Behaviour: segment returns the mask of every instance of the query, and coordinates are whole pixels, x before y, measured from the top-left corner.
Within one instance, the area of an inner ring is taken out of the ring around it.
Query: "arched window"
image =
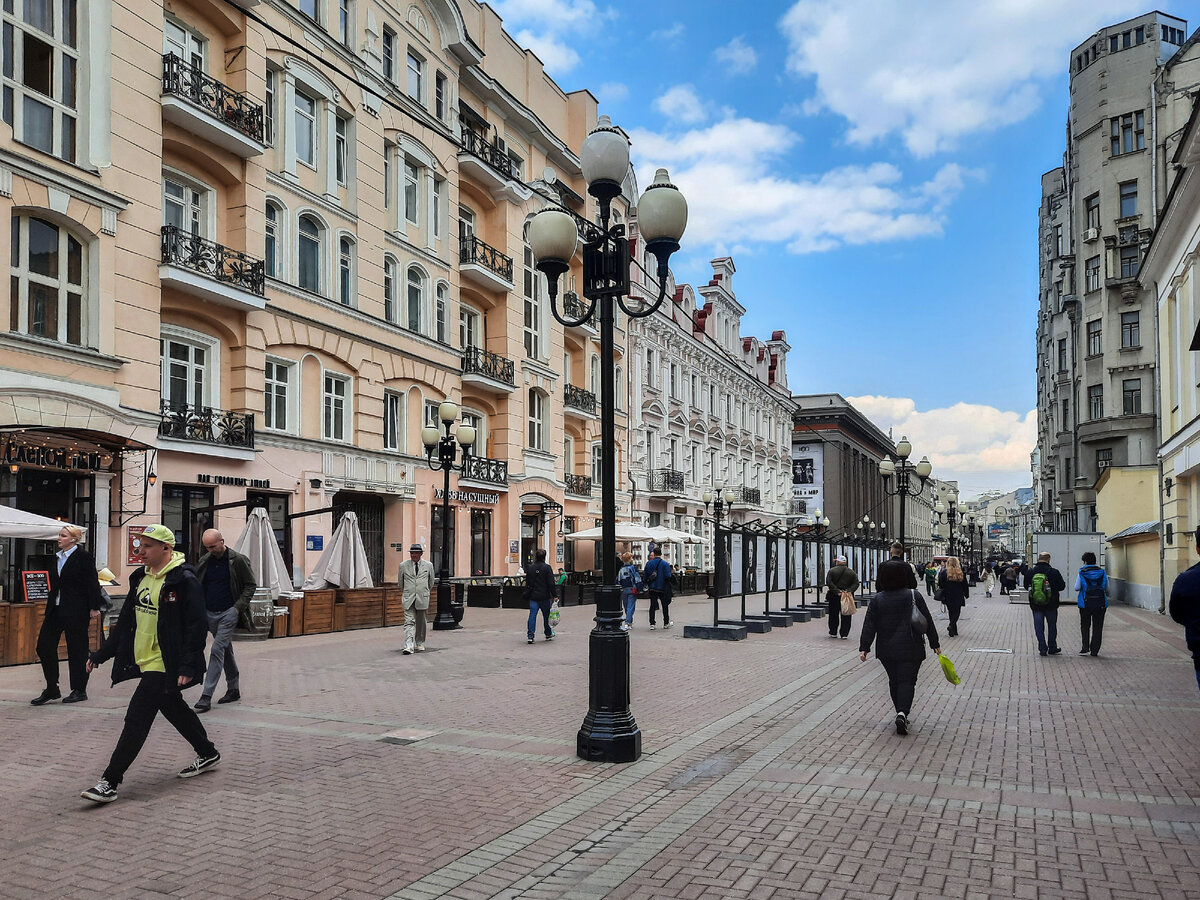
[[[592,355],[590,361],[590,391],[599,398],[601,391],[601,378],[599,357],[596,355]]]
[[[342,237],[339,242],[339,292],[338,299],[344,306],[354,306],[354,276],[355,262],[354,243],[349,237]]]
[[[623,376],[623,370],[621,366],[616,366],[614,370],[614,408],[618,410],[623,410],[625,403],[624,397]]]
[[[407,309],[406,326],[410,331],[418,332],[422,331],[422,311],[424,302],[425,280],[424,274],[417,266],[410,266],[407,271]]]
[[[435,313],[435,339],[443,344],[447,342],[448,288],[445,283],[439,283],[436,290]]]
[[[591,463],[591,474],[593,485],[602,485],[603,458],[603,445],[599,443],[592,444]]]
[[[281,207],[273,202],[267,202],[265,210],[266,221],[265,230],[265,272],[268,277],[280,277],[283,267],[282,249],[286,244],[283,231],[283,212]]]
[[[569,436],[564,436],[563,457],[563,462],[564,474],[570,475],[574,473],[575,469],[574,448],[574,439]]]
[[[316,217],[309,215],[302,215],[299,220],[298,233],[298,287],[316,293],[321,293],[321,268],[320,261],[322,253],[323,235],[323,227]]]
[[[527,446],[531,449],[544,449],[545,399],[543,395],[535,389],[529,389],[528,394],[528,435]]]
[[[88,314],[84,304],[86,293],[86,251],[82,241],[59,225],[31,216],[12,216],[11,297],[10,330],[63,343],[89,346]]]
[[[394,259],[387,257],[384,262],[384,277],[383,286],[385,309],[385,320],[393,323],[397,321],[399,313],[396,294],[397,286],[397,265]]]

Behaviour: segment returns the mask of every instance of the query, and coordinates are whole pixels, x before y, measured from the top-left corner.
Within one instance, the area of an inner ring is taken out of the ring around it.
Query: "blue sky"
[[[1037,304],[1036,228],[1041,174],[1061,163],[1067,102],[1067,61],[1070,50],[1098,28],[1155,8],[1126,0],[991,0],[980,5],[937,0],[803,0],[737,4],[675,0],[501,0],[494,4],[517,40],[536,52],[564,90],[590,89],[609,115],[632,136],[634,162],[644,187],[657,165],[666,165],[688,199],[693,218],[673,266],[680,281],[707,282],[711,257],[732,254],[738,269],[733,286],[747,310],[742,333],[763,336],[783,327],[793,348],[787,371],[796,393],[835,391],[851,398],[882,427],[908,433],[917,454],[929,453],[939,477],[957,478],[967,494],[1029,485],[1028,455],[1036,438],[1033,334]],[[1200,24],[1200,1],[1158,7],[1189,22],[1189,30]]]

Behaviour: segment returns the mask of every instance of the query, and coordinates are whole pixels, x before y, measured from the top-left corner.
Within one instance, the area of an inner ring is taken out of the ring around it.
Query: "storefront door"
[[[521,562],[523,568],[533,562],[535,552],[538,546],[538,531],[541,519],[540,514],[523,514],[521,520]]]
[[[202,552],[201,534],[213,526],[214,489],[187,485],[168,485],[163,486],[162,503],[162,523],[172,530],[176,537],[175,549],[183,554],[188,562],[195,563]],[[228,540],[235,541],[237,536],[227,536]]]
[[[354,511],[358,519],[358,524],[373,581],[378,586],[383,580],[384,546],[384,504],[381,498],[367,494],[355,494],[341,490],[334,496],[334,527],[340,524],[343,514],[348,511]]]

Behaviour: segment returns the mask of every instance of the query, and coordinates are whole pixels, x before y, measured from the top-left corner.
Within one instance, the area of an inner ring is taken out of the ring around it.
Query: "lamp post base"
[[[589,710],[577,735],[577,755],[586,760],[598,762],[632,762],[640,758],[642,735],[630,711],[630,662],[628,633],[621,630],[620,587],[605,585],[596,590],[596,625],[589,635]]]
[[[452,609],[453,585],[449,582],[441,579],[437,586],[437,613],[432,625],[432,630],[439,631],[460,629],[464,627],[456,621]]]

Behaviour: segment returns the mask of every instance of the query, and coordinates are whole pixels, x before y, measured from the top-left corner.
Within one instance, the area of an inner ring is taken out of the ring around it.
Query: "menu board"
[[[22,571],[22,578],[25,602],[42,601],[49,601],[51,595],[50,586],[49,571]]]

